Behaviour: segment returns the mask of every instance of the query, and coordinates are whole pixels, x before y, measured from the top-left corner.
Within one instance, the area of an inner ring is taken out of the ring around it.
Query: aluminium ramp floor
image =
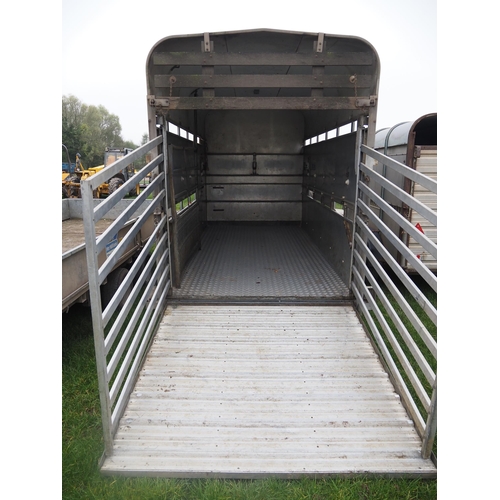
[[[112,456],[106,458],[101,469],[104,474],[123,474],[128,476],[257,478],[270,476],[292,478],[307,475],[381,474],[435,477],[437,471],[431,461],[420,458],[421,442],[351,306],[196,306],[169,306],[146,360],[116,434]]]

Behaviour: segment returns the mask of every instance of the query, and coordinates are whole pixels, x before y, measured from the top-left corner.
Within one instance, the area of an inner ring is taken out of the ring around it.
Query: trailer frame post
[[[427,459],[431,457],[434,441],[437,429],[437,373],[436,376],[432,393],[430,406],[429,410],[424,434],[423,438],[422,449],[421,454],[422,458]]]
[[[168,219],[169,217],[169,200],[170,202],[170,211],[173,217],[176,209],[175,204],[175,198],[170,198],[169,188],[170,170],[168,167],[170,164],[170,157],[168,153],[168,122],[165,115],[162,118],[163,153],[163,160],[162,164],[164,175],[163,188],[165,191],[165,213]],[[171,228],[170,223],[167,219],[166,227],[167,235],[168,254],[171,256]],[[174,284],[172,264],[172,260],[170,257],[170,268],[169,266],[170,282]]]
[[[96,236],[94,218],[94,210],[93,191],[89,181],[82,181],[81,186],[81,192],[83,208],[83,215],[88,273],[90,302],[92,306],[92,318],[95,352],[98,380],[99,395],[101,404],[101,416],[103,427],[103,435],[105,447],[105,452],[108,456],[112,455],[113,448],[112,417],[111,403],[106,362],[106,352],[104,338],[104,328],[102,314],[102,307],[100,291],[98,254],[96,242]]]

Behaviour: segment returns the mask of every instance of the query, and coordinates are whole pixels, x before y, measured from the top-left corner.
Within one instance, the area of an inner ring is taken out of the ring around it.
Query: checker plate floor
[[[239,298],[254,299],[342,299],[349,298],[349,290],[303,229],[297,226],[283,225],[256,226],[234,225],[214,225],[207,228],[202,235],[201,250],[197,252],[187,265],[182,276],[181,289],[174,289],[174,298],[185,299],[235,299]]]

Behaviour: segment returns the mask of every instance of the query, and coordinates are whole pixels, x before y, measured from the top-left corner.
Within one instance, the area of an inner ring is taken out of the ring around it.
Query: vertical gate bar
[[[421,454],[422,458],[427,459],[431,456],[433,446],[437,428],[437,373],[434,383],[429,411],[424,433]]]
[[[369,147],[373,149],[374,148],[376,129],[377,104],[369,109],[368,119],[367,136],[365,144]],[[369,168],[373,168],[371,164]]]
[[[202,170],[200,151],[200,148],[198,130],[198,113],[196,109],[194,112],[194,152],[195,158],[194,158],[196,170],[196,189],[195,194],[198,205],[198,211],[200,224],[203,219],[203,215],[201,202]],[[198,233],[198,247],[201,251],[201,230]]]
[[[361,145],[367,143],[368,139],[368,116],[364,116],[360,118],[359,129],[361,129],[357,138],[357,162],[355,167],[357,176],[356,181],[356,196],[355,217],[354,222],[357,228],[357,219],[359,216],[360,211],[359,206],[359,200],[364,198],[364,194],[359,192],[359,184],[361,181],[362,174],[359,167],[361,161],[367,161],[367,155],[361,151]],[[364,284],[365,276],[364,271],[361,268],[359,271]],[[366,263],[367,258],[361,249],[359,254],[362,255]],[[352,262],[352,266],[355,266],[354,259],[354,251],[351,256]],[[367,244],[367,237],[363,237],[363,241]],[[353,239],[355,238],[355,234],[353,231]],[[354,250],[354,241],[353,243],[353,252]],[[352,274],[351,279],[352,281]]]
[[[154,106],[150,104],[150,96],[148,96],[147,104],[148,120],[148,124],[149,140],[153,140],[157,137],[156,126],[156,112]]]
[[[170,200],[172,214],[175,210],[175,198],[171,201],[169,196],[168,165],[170,163],[168,155],[168,123],[165,116],[163,116],[162,124],[163,146],[163,170],[164,174],[163,187],[165,191],[165,199],[164,197],[165,208],[164,212],[167,219],[165,226],[167,233],[168,259],[169,267],[170,283],[173,283],[172,268],[172,260],[170,234],[170,225],[168,220],[169,216],[168,209]]]
[[[81,191],[86,250],[90,298],[93,329],[99,393],[101,408],[101,416],[103,428],[103,433],[106,455],[111,456],[113,449],[112,422],[111,405],[106,365],[106,354],[104,342],[104,326],[102,318],[102,309],[99,280],[99,266],[96,239],[94,213],[93,192],[90,180],[86,180],[81,183]]]
[[[148,96],[147,109],[148,115],[149,139],[150,141],[158,137],[157,124],[157,118],[155,106],[150,104],[150,96]],[[159,167],[156,167],[151,173],[151,180],[157,176],[159,171]],[[155,153],[157,157],[161,152],[161,144],[155,147]],[[159,192],[155,192],[154,195],[156,196]]]
[[[211,52],[213,52],[212,47],[213,43],[210,39],[210,33],[204,33],[204,40],[202,43],[202,52],[205,53],[210,54],[210,58],[212,57]],[[214,75],[214,65],[206,64],[202,66],[201,74],[206,77],[205,83],[209,81],[210,77]],[[208,86],[202,89],[202,93],[203,97],[215,97],[215,89]]]
[[[361,160],[361,144],[363,140],[363,134],[365,118],[363,115],[358,120],[356,135],[355,163],[354,167],[355,173],[355,187],[356,185],[354,202],[353,225],[352,230],[351,251],[348,288],[351,288],[354,259],[354,251],[356,227],[356,223],[358,208],[359,184],[359,164]]]
[[[167,163],[166,170],[168,173],[168,190],[170,195],[171,203],[172,229],[172,250],[173,254],[170,259],[171,265],[172,281],[172,286],[178,288],[180,285],[180,268],[178,243],[177,220],[177,216],[175,192],[173,164],[173,149],[171,145],[167,144],[165,151],[166,155],[165,155]]]

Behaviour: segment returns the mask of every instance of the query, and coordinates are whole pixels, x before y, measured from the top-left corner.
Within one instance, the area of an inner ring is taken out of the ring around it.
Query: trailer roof
[[[375,149],[382,149],[387,146],[388,147],[407,145],[411,140],[412,135],[415,134],[414,145],[423,145],[432,146],[437,145],[437,113],[425,114],[414,121],[403,122],[390,127],[378,130],[375,136]]]
[[[355,121],[360,116],[376,112],[379,76],[379,58],[374,48],[366,41],[358,37],[312,33],[260,29],[256,30],[198,34],[166,37],[155,44],[149,54],[146,68],[149,105],[155,107],[161,114],[167,112],[174,122],[183,122],[186,128],[194,127],[193,109],[204,114],[215,110],[290,109],[303,111],[306,118],[306,130],[312,135]]]

